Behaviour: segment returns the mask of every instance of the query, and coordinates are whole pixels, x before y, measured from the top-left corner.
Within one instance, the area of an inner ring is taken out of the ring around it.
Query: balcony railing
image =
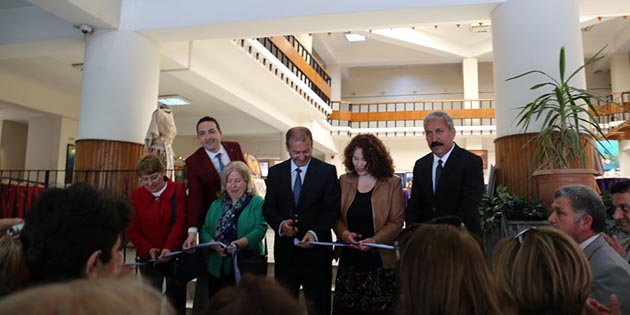
[[[234,40],[234,42],[253,58],[259,62],[266,69],[277,77],[289,87],[294,90],[316,109],[325,116],[330,114],[331,78],[322,65],[292,36],[279,36],[266,38]]]
[[[373,133],[386,136],[415,136],[424,132],[422,119],[431,112],[440,110],[446,112],[453,118],[458,133],[462,135],[495,135],[495,118],[494,99],[487,99],[467,100],[459,99],[457,100],[425,100],[390,102],[366,103],[331,102],[333,111],[328,117],[328,121],[332,128],[334,134]]]

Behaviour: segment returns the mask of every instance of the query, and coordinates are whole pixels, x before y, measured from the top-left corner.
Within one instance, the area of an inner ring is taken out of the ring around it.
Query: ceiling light
[[[172,106],[187,106],[191,104],[191,101],[188,99],[179,95],[163,95],[158,97],[158,102],[165,105]]]
[[[366,41],[366,37],[362,35],[358,34],[350,33],[346,33],[345,35],[346,39],[350,42],[355,42]]]

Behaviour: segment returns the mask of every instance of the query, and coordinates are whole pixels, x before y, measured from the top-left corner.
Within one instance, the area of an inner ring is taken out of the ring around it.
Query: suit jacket
[[[407,225],[418,222],[425,222],[437,217],[448,215],[455,215],[460,217],[469,231],[481,236],[481,229],[479,212],[478,208],[483,194],[484,188],[482,161],[480,157],[454,144],[454,148],[445,164],[434,195],[433,191],[432,176],[433,154],[428,154],[416,161],[413,172],[413,181],[411,197],[406,210],[406,219]]]
[[[299,220],[297,225],[299,231],[295,237],[301,240],[307,231],[312,230],[316,233],[319,241],[331,242],[331,229],[339,217],[340,201],[340,190],[335,167],[312,157],[305,176],[298,204],[296,205],[293,198],[291,178],[291,160],[287,160],[270,168],[266,181],[267,190],[263,210],[264,217],[275,232],[274,252],[276,263],[323,264],[330,265],[332,258],[332,248],[324,246],[315,246],[309,249],[303,249],[293,245],[293,238],[279,235],[278,230],[283,220],[291,219],[293,215],[297,215]]]
[[[129,238],[137,250],[137,256],[144,260],[149,259],[149,249],[154,248],[162,249],[166,248],[172,251],[180,250],[182,244],[186,238],[187,218],[187,200],[184,185],[174,183],[168,179],[166,188],[158,200],[147,190],[143,187],[136,188],[131,194],[131,199],[134,209],[131,224],[127,231]],[[175,200],[176,204],[176,218],[173,226],[171,226],[172,209],[171,198],[176,194]]]
[[[186,159],[186,175],[188,182],[188,217],[189,227],[194,227],[201,228],[211,203],[217,199],[217,193],[221,190],[220,175],[216,170],[212,162],[209,158],[203,146]],[[235,142],[221,142],[222,145],[228,153],[229,157],[231,161],[241,161],[245,162],[244,157],[239,144]]]
[[[372,238],[378,243],[385,244],[393,244],[396,237],[402,228],[404,217],[405,205],[400,177],[394,176],[383,180],[378,180],[373,190],[371,198],[373,222],[375,234]],[[334,229],[338,239],[341,239],[341,235],[344,231],[348,231],[347,216],[348,210],[355,198],[358,185],[358,176],[353,174],[344,174],[339,179],[341,190],[341,217],[337,222]],[[395,252],[391,250],[378,249],[384,267],[391,268],[395,266],[397,261]]]
[[[236,223],[237,239],[246,237],[248,241],[248,246],[238,250],[252,250],[264,254],[263,249],[262,240],[267,230],[267,225],[263,218],[262,211],[263,198],[255,194],[249,203],[241,212]],[[214,239],[218,223],[223,213],[222,203],[224,199],[217,199],[212,203],[207,215],[199,236],[202,243],[208,242]],[[220,278],[221,268],[222,266],[226,274],[232,273],[232,258],[230,254],[222,258],[215,250],[210,250],[208,265],[208,271],[214,276]]]
[[[603,304],[608,305],[608,297],[612,294],[616,294],[621,306],[622,314],[630,314],[630,265],[616,252],[607,244],[604,238],[600,235],[590,244],[583,250],[588,260],[591,268],[592,276],[592,280],[590,296],[594,298]]]

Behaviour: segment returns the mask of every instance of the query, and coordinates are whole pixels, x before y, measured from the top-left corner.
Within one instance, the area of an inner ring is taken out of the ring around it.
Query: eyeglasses
[[[150,183],[154,183],[158,181],[161,177],[161,172],[157,172],[149,175],[143,175],[140,177],[140,181],[142,185],[146,185]]]
[[[533,230],[536,230],[536,227],[529,227],[525,229],[516,234],[513,238],[514,240],[518,240],[519,242],[519,244],[521,244],[523,243],[524,235],[529,232]]]
[[[397,259],[400,259],[400,250],[406,243],[410,239],[413,232],[415,230],[420,226],[431,225],[447,225],[452,226],[465,231],[467,230],[465,225],[458,216],[440,216],[433,219],[427,222],[417,223],[412,224],[400,231],[395,240],[396,253]]]

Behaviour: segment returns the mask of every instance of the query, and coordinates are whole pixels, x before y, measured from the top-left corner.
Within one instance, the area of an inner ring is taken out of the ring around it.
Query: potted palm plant
[[[535,145],[532,161],[535,171],[533,175],[537,178],[539,190],[539,196],[548,207],[552,200],[552,194],[557,188],[569,183],[580,183],[596,188],[595,177],[597,173],[589,163],[588,157],[598,158],[599,154],[596,147],[597,143],[607,139],[597,120],[597,109],[593,103],[594,99],[603,101],[599,96],[587,90],[572,86],[569,82],[586,67],[603,58],[601,54],[605,47],[601,49],[581,66],[574,70],[567,77],[565,63],[565,50],[563,46],[560,51],[559,62],[559,75],[556,79],[542,70],[532,70],[508,79],[508,81],[531,75],[539,75],[544,77],[543,81],[534,85],[529,89],[544,91],[537,98],[521,107],[516,119],[518,124],[525,133],[533,122],[540,123],[540,129],[525,145]]]

